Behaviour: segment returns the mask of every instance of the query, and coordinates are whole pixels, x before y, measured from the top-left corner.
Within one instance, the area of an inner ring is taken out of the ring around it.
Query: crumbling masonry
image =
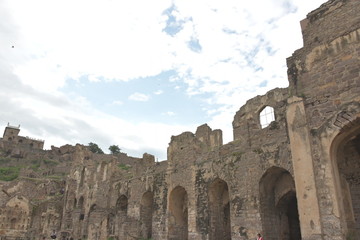
[[[258,96],[250,100],[236,113],[233,123],[234,140],[223,146],[221,130],[213,130],[205,124],[199,127],[195,133],[187,132],[172,137],[168,149],[168,160],[157,164],[152,155],[144,154],[143,158],[132,158],[123,153],[116,155],[95,155],[82,145],[55,147],[46,151],[42,150],[41,141],[29,141],[18,136],[18,128],[8,126],[0,143],[1,150],[0,157],[2,180],[0,184],[0,239],[48,239],[52,231],[56,231],[57,239],[72,240],[84,239],[95,240],[121,239],[222,240],[236,240],[255,239],[256,233],[261,232],[267,240],[319,240],[360,239],[360,24],[360,0],[331,0],[312,12],[301,22],[304,46],[287,59],[289,87],[285,89],[275,89],[262,96]],[[262,110],[267,106],[273,109],[275,120],[265,127],[260,122]]]

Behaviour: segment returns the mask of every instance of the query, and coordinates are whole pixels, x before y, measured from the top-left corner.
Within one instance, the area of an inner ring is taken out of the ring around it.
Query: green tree
[[[90,142],[88,145],[90,151],[94,153],[103,154],[104,154],[103,150],[95,143]]]
[[[109,149],[112,155],[113,154],[118,154],[122,151],[121,150],[118,145],[111,145],[109,148]]]

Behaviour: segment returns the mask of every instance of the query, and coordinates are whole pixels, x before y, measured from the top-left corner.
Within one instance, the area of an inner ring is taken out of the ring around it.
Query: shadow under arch
[[[180,186],[176,186],[171,192],[169,196],[169,207],[168,230],[168,240],[188,240],[188,199],[186,190]]]
[[[225,240],[231,240],[231,231],[230,214],[230,210],[229,191],[227,183],[223,179],[217,178],[211,182],[209,186],[208,194],[209,198],[209,213],[210,225],[209,240],[216,240],[220,239]]]
[[[346,237],[351,237],[356,240],[360,235],[360,115],[357,118],[346,125],[340,130],[331,142],[330,151],[330,156],[332,168],[332,173],[334,177],[334,182],[340,215],[341,223]]]
[[[152,237],[152,225],[153,205],[153,193],[149,191],[148,191],[143,194],[141,201],[140,208],[140,214],[141,230],[141,234],[142,238],[148,239]]]
[[[116,202],[115,209],[115,217],[116,215],[115,224],[115,236],[116,234],[119,238],[120,239],[126,238],[127,228],[129,227],[128,224],[128,219],[127,215],[128,207],[128,197],[125,195],[120,195],[117,200]]]
[[[263,175],[259,182],[260,198],[260,211],[264,237],[268,240],[301,240],[300,224],[299,219],[295,186],[294,179],[288,171],[279,167],[270,167]]]

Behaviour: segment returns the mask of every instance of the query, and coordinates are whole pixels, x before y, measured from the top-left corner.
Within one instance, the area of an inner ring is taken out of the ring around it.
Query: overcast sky
[[[207,123],[213,129],[223,129],[224,144],[232,140],[232,120],[237,110],[249,99],[277,87],[287,87],[286,60],[295,50],[302,47],[302,39],[299,21],[305,18],[307,13],[319,7],[325,0],[155,0],[4,0],[0,0],[0,129],[4,128],[8,122],[12,125],[21,125],[21,135],[44,139],[46,150],[52,145],[97,143],[107,153],[109,146],[115,144],[131,156],[139,157],[145,152],[155,155],[159,161],[166,159],[166,150],[171,136],[187,131],[195,132],[197,126]]]

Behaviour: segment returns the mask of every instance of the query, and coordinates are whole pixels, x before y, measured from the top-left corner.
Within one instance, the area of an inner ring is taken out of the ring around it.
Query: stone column
[[[288,99],[287,120],[293,166],[299,215],[302,239],[321,239],[321,229],[319,205],[317,195],[311,151],[310,136],[306,118],[304,105],[302,99],[294,96]]]

